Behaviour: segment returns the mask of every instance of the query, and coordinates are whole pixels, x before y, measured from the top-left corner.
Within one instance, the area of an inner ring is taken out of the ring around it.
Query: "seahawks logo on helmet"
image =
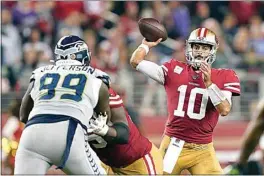
[[[71,35],[69,36],[65,36],[60,39],[57,44],[54,51],[55,55],[55,62],[56,64],[60,62],[60,63],[74,65],[89,65],[91,60],[91,54],[87,45],[84,40],[77,36]]]

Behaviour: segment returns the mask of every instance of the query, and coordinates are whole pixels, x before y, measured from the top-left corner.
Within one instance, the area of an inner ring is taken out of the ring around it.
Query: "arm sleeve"
[[[163,85],[165,82],[164,70],[163,66],[160,66],[155,63],[145,60],[144,60],[140,62],[136,68],[136,70],[140,71],[141,72],[154,80],[158,82],[158,83]]]
[[[113,128],[116,130],[117,134],[117,135],[114,139],[115,143],[118,144],[127,144],[129,140],[129,129],[128,125],[125,124],[121,122],[118,122],[113,124]]]
[[[233,92],[227,91],[222,91],[230,105],[232,105],[232,99],[231,101],[232,93]]]
[[[117,108],[122,107],[124,106],[122,98],[111,88],[109,90],[109,95],[110,93],[109,98],[109,102],[110,108]]]
[[[231,92],[233,96],[239,96],[240,94],[240,81],[238,77],[234,71],[232,70],[227,70],[225,77],[224,88],[221,90],[223,90]]]
[[[110,108],[118,108],[123,106],[123,102],[120,96],[118,95],[111,96],[110,94],[109,101]]]

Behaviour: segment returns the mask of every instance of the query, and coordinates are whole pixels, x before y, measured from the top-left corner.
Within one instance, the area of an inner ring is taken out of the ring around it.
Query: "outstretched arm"
[[[155,42],[147,42],[144,38],[142,42],[142,43],[133,53],[130,60],[130,63],[132,67],[148,76],[154,80],[161,84],[164,84],[165,80],[164,77],[164,73],[162,67],[153,62],[152,62],[145,60],[144,59],[145,57],[148,53],[150,48],[151,48],[157,45],[163,39],[160,39]]]
[[[243,165],[246,164],[248,159],[250,155],[256,147],[259,142],[260,138],[264,131],[264,98],[262,103],[260,103],[260,108],[257,112],[255,116],[256,116],[253,120],[249,125],[244,136],[244,141],[243,139],[242,147],[239,158],[238,163]]]
[[[258,144],[261,136],[263,134],[264,130],[264,97],[262,101],[263,102],[260,102],[255,115],[254,115],[253,119],[250,123],[244,135],[243,141],[238,160],[235,164],[227,166],[224,170],[225,170],[225,174],[230,175],[252,175],[253,173],[250,174],[249,167],[247,166],[249,166],[247,162],[250,156]]]

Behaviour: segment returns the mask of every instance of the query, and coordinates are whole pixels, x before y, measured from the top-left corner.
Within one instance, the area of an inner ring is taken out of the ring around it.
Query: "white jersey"
[[[66,65],[61,65],[57,66],[53,65],[41,67],[34,71],[31,77],[30,81],[34,80],[34,84],[33,88],[31,92],[31,96],[34,101],[34,106],[29,116],[30,120],[34,115],[41,114],[54,114],[65,115],[73,117],[79,120],[84,124],[88,124],[89,119],[93,114],[93,110],[97,104],[99,95],[99,92],[102,82],[101,80],[96,78],[91,74],[95,71],[93,68],[88,66]]]

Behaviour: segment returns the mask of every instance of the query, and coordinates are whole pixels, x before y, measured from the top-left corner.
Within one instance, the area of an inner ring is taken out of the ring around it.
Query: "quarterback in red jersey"
[[[122,141],[118,140],[113,140],[109,143],[104,137],[97,134],[93,134],[89,135],[89,140],[92,147],[100,159],[104,164],[103,164],[108,174],[112,174],[114,173],[131,175],[146,174],[151,175],[162,174],[163,171],[162,166],[162,156],[159,151],[157,147],[148,140],[148,139],[141,135],[134,123],[132,121],[123,104],[121,97],[111,88],[109,88],[110,100],[109,102],[112,116],[110,121],[113,125],[109,124],[109,128],[122,123],[128,127],[129,131],[129,135],[127,139]],[[96,123],[92,122],[93,123],[96,125]]]
[[[210,30],[206,28],[199,28],[191,32],[186,44],[186,62],[182,62],[172,59],[160,66],[144,59],[150,48],[157,45],[161,40],[154,42],[147,42],[144,38],[142,43],[134,52],[130,61],[132,67],[152,78],[164,86],[167,95],[168,117],[165,130],[165,134],[161,143],[160,150],[163,154],[164,173],[169,174],[180,174],[182,170],[187,169],[192,174],[222,174],[223,172],[217,159],[212,141],[212,133],[218,121],[219,115],[226,116],[230,111],[232,102],[230,97],[240,95],[240,82],[234,71],[230,69],[217,69],[211,68],[211,64],[215,61],[218,44],[217,36]]]

